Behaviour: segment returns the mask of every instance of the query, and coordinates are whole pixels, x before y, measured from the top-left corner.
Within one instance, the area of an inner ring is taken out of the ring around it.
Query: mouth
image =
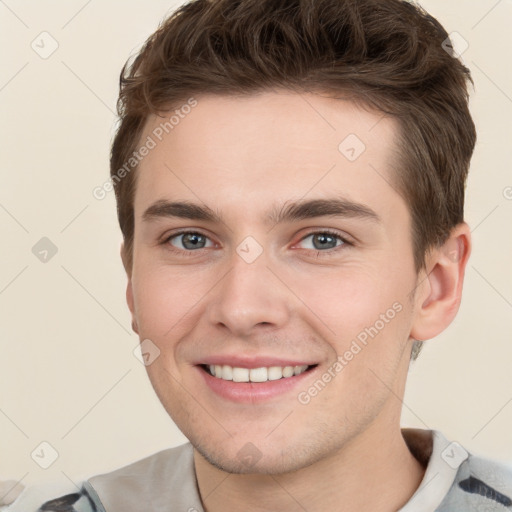
[[[271,381],[277,381],[287,379],[301,375],[315,368],[318,364],[308,365],[282,366],[275,366],[252,368],[233,366],[225,364],[221,365],[205,364],[200,365],[202,370],[211,376],[221,380],[228,381],[235,383],[263,383]]]
[[[274,400],[294,400],[293,394],[306,387],[308,382],[314,378],[315,374],[320,372],[320,363],[310,360],[294,360],[277,356],[259,354],[255,355],[218,354],[207,357],[201,361],[197,361],[194,366],[200,377],[199,381],[217,398],[221,398],[222,404],[226,401],[233,403],[253,405],[267,403]]]

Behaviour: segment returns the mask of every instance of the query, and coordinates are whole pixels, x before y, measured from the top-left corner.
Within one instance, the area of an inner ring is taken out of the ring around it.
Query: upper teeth
[[[214,376],[226,380],[237,382],[264,382],[270,380],[276,380],[301,374],[308,368],[309,365],[277,367],[264,367],[248,369],[249,368],[235,367],[227,365],[209,365],[210,373]]]

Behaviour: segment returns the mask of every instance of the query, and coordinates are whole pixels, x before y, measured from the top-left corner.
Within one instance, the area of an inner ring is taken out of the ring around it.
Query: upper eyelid
[[[167,242],[172,238],[191,233],[192,234],[198,234],[207,238],[212,241],[210,236],[209,236],[200,230],[196,229],[192,229],[188,230],[181,230],[164,236],[162,240],[163,242]]]

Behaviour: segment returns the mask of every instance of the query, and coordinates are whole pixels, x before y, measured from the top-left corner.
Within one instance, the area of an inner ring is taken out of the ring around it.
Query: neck
[[[211,465],[194,449],[194,458],[198,485],[206,512],[227,512],[243,510],[250,512],[261,512],[271,510],[289,511],[306,510],[310,512],[325,510],[351,510],[379,512],[393,512],[404,506],[419,486],[426,470],[410,452],[402,436],[398,421],[393,431],[376,421],[366,430],[327,458],[294,472],[273,475],[257,474],[229,474]]]

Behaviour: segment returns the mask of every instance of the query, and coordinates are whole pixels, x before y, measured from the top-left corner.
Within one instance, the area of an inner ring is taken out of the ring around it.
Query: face
[[[196,97],[197,102],[167,133],[160,127],[167,119],[152,116],[140,141],[155,141],[139,165],[134,205],[135,223],[133,266],[130,270],[127,297],[137,330],[153,360],[146,366],[152,385],[169,415],[200,453],[215,466],[230,472],[280,473],[300,468],[329,457],[371,428],[383,431],[399,420],[402,387],[407,372],[415,307],[410,296],[416,285],[410,228],[410,214],[404,201],[392,185],[396,122],[343,100],[288,92],[270,92],[243,98],[211,95]]]

